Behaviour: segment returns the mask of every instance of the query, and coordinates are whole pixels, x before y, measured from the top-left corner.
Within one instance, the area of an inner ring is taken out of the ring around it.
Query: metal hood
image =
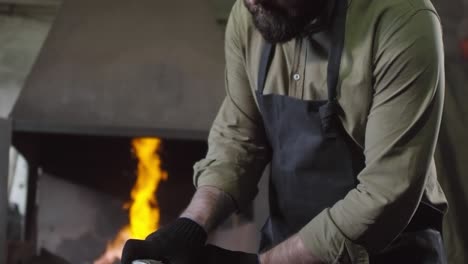
[[[85,134],[120,135],[153,135],[171,138],[204,139],[215,116],[224,95],[224,63],[222,29],[216,22],[213,10],[207,0],[140,0],[136,1],[120,0],[65,0],[39,56],[14,107],[11,117],[15,131]]]

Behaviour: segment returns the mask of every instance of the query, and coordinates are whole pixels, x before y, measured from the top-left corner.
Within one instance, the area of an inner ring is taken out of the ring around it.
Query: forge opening
[[[28,201],[26,221],[26,239],[35,242],[34,248],[43,248],[71,263],[92,263],[104,252],[109,241],[113,240],[121,228],[129,224],[128,211],[123,208],[131,200],[131,191],[136,181],[136,173],[138,169],[138,160],[130,137],[81,136],[71,135],[18,133],[14,137],[14,145],[26,158],[29,168]],[[160,211],[160,224],[164,225],[174,220],[187,205],[195,190],[192,182],[193,164],[206,155],[206,143],[202,141],[174,140],[162,139],[162,143],[157,152],[161,160],[161,169],[168,174],[167,180],[161,181],[155,197]]]

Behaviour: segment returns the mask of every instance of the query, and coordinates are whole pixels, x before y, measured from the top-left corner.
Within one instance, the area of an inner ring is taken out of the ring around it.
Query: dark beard
[[[308,34],[308,28],[312,21],[316,18],[316,14],[314,13],[305,14],[300,16],[291,16],[287,14],[287,12],[274,6],[261,6],[263,5],[252,6],[246,1],[244,1],[245,5],[253,17],[254,24],[265,40],[273,44],[280,43],[284,43],[298,37],[302,37]]]

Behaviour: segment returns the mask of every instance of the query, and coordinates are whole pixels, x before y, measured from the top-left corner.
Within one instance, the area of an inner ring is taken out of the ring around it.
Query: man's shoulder
[[[349,0],[350,4],[348,12],[347,27],[347,34],[352,43],[361,46],[363,40],[367,39],[375,44],[386,41],[390,37],[397,37],[403,39],[413,37],[407,35],[433,34],[436,30],[427,26],[420,28],[421,24],[432,22],[438,15],[432,3],[428,0],[393,0],[389,1],[385,0]],[[440,23],[435,24],[431,23],[432,27],[440,27]]]
[[[410,18],[421,11],[430,11],[428,12],[438,15],[430,0],[394,0],[390,1],[384,0],[349,0],[350,4],[349,13],[350,19],[357,19],[362,20],[363,18],[367,18],[367,20],[375,20],[373,21],[367,21],[381,24],[384,23],[391,25],[397,22],[401,22]]]
[[[348,0],[351,8],[366,9],[370,12],[378,13],[391,11],[396,12],[402,12],[404,13],[409,12],[413,12],[423,10],[429,10],[435,12],[435,8],[430,0],[394,0],[390,1],[380,0]]]
[[[236,0],[232,8],[229,20],[228,27],[228,31],[231,31],[231,33],[236,34],[240,40],[245,40],[249,38],[253,35],[259,34],[254,25],[253,20],[251,15],[245,6],[242,0]]]

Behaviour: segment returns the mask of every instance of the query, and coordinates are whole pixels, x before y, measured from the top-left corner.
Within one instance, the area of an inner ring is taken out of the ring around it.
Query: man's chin
[[[297,37],[295,36],[276,36],[269,33],[266,33],[259,30],[259,31],[262,36],[268,43],[275,44],[280,44],[287,43]]]
[[[284,26],[280,26],[276,25],[276,26],[265,24],[261,22],[254,19],[254,23],[256,28],[265,40],[273,44],[280,44],[288,42],[295,38],[299,37],[302,34],[296,30],[291,30]]]
[[[305,13],[301,16],[289,16],[287,10],[283,10],[272,6],[264,6],[261,4],[253,4],[253,2],[248,0],[244,0],[244,5],[251,14],[253,18],[255,26],[259,32],[260,32],[264,39],[273,44],[278,43],[284,43],[292,40],[293,39],[307,35],[310,22],[314,20],[317,14],[308,12]],[[320,1],[316,3],[321,3],[326,1]]]
[[[250,9],[253,18],[254,24],[257,30],[258,30],[265,40],[273,44],[279,43],[284,43],[289,41],[302,35],[305,28],[304,22],[295,20],[260,8],[252,11]]]

